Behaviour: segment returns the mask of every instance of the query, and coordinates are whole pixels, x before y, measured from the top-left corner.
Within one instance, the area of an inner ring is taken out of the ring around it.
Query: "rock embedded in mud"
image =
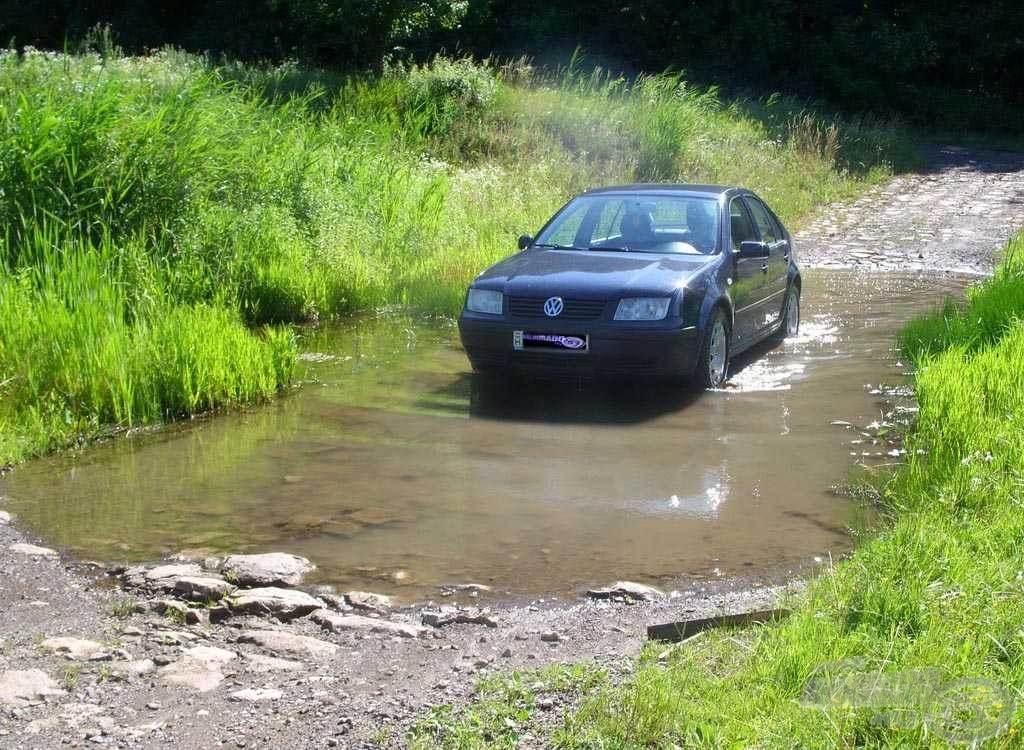
[[[332,656],[338,649],[337,645],[311,637],[294,634],[277,630],[248,630],[242,632],[238,638],[238,643],[250,643],[273,653],[298,656],[321,657]]]
[[[387,610],[392,607],[392,602],[389,596],[374,593],[358,591],[352,591],[344,594],[344,599],[347,604],[355,609],[374,612],[382,614]]]
[[[0,704],[16,708],[23,708],[45,702],[48,698],[58,696],[64,693],[57,683],[45,673],[37,669],[15,670],[0,673]]]
[[[658,589],[651,586],[628,581],[619,581],[605,588],[588,590],[587,596],[594,599],[625,598],[640,601],[650,601],[664,598],[665,594]]]
[[[175,594],[194,601],[217,601],[234,592],[236,587],[224,580],[218,578],[206,577],[185,576],[175,580],[174,585]]]
[[[562,640],[561,636],[555,631],[548,631],[550,632],[545,632],[540,635],[540,639],[542,642],[553,643],[557,643]]]
[[[426,628],[413,625],[409,625],[353,614],[342,614],[323,609],[313,613],[309,618],[330,632],[341,632],[350,631],[376,633],[412,638],[418,637],[427,632]]]
[[[296,586],[300,584],[304,576],[316,568],[307,558],[285,553],[267,553],[251,555],[231,555],[225,558],[219,569],[228,579],[242,586]]]
[[[43,640],[39,647],[43,650],[52,652],[73,661],[98,661],[109,660],[111,656],[110,652],[99,642],[71,637],[56,637]]]
[[[273,616],[282,621],[286,621],[301,617],[322,608],[324,603],[302,591],[272,587],[265,587],[241,591],[228,601],[233,614],[249,614]]]
[[[16,543],[7,547],[10,551],[32,557],[45,557],[50,558],[58,556],[58,553],[52,549],[26,543]]]
[[[0,526],[2,526],[10,524],[12,520],[11,514],[5,511],[0,511]]]

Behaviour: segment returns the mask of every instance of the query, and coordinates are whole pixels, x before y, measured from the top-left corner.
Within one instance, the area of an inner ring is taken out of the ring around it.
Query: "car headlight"
[[[501,315],[503,311],[503,295],[501,292],[489,290],[470,288],[468,292],[466,304],[467,309],[474,312],[498,315]]]
[[[618,321],[645,321],[660,320],[666,317],[671,300],[671,298],[622,298],[619,303],[614,318]]]

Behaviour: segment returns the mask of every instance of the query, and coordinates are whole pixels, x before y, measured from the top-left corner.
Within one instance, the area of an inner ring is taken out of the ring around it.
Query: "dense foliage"
[[[0,41],[51,49],[77,44],[98,24],[110,24],[115,38],[128,51],[139,52],[167,44],[252,60],[294,60],[348,70],[378,68],[384,56],[415,54],[422,62],[441,49],[484,57],[532,56],[543,65],[562,64],[580,46],[589,61],[618,72],[687,70],[691,78],[737,90],[778,91],[821,99],[844,111],[902,112],[928,128],[1018,131],[1019,114],[1024,108],[1024,69],[1011,63],[1024,55],[1024,10],[1013,0],[937,3],[924,0],[821,0],[812,3],[772,0],[670,2],[666,0],[359,0],[184,0],[79,0],[71,2],[0,0]]]

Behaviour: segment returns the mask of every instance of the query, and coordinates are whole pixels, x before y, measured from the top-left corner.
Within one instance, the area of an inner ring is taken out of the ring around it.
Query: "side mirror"
[[[768,243],[753,241],[744,241],[740,243],[740,247],[735,256],[740,259],[752,258],[761,259],[768,258],[770,254]]]
[[[534,240],[532,236],[523,234],[518,239],[518,247],[520,250],[524,250],[532,244]]]

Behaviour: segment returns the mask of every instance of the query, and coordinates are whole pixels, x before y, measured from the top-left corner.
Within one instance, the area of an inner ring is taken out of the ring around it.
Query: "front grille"
[[[598,319],[602,314],[607,304],[605,300],[564,299],[564,308],[561,314],[552,319],[557,320],[570,320],[577,321]],[[510,297],[509,302],[509,311],[511,316],[529,318],[548,318],[543,309],[545,301],[549,298],[517,297]]]

